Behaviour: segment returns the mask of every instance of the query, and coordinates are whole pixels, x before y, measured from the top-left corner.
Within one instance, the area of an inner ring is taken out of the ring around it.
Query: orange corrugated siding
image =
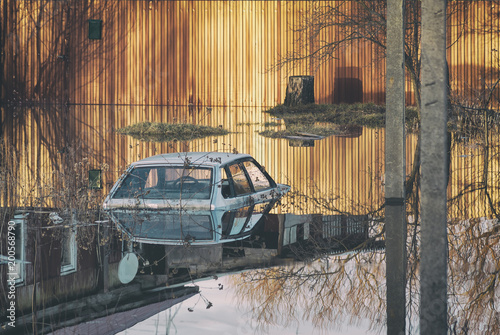
[[[312,148],[290,147],[287,141],[264,138],[255,133],[269,117],[253,106],[271,106],[283,102],[288,75],[315,74],[315,99],[321,103],[334,101],[335,84],[337,78],[353,78],[362,82],[364,101],[383,102],[385,93],[385,63],[375,60],[375,46],[362,41],[339,52],[339,58],[323,64],[313,73],[314,65],[307,61],[275,71],[268,71],[278,57],[298,48],[291,24],[309,7],[309,2],[263,1],[94,1],[90,7],[83,1],[66,2],[40,1],[6,1],[1,6],[8,6],[4,92],[15,102],[69,102],[70,105],[2,109],[4,136],[19,154],[19,191],[28,202],[22,205],[36,205],[40,195],[37,184],[51,185],[53,170],[68,160],[65,147],[69,145],[79,150],[78,159],[87,157],[94,168],[106,162],[112,170],[105,175],[106,183],[112,183],[126,165],[138,159],[161,152],[184,151],[230,151],[234,149],[252,154],[269,169],[278,181],[291,183],[296,189],[312,196],[316,186],[326,195],[338,195],[335,206],[343,210],[352,210],[350,204],[358,201],[369,208],[382,203],[383,149],[383,130],[366,130],[360,138],[331,137]],[[494,2],[472,2],[469,10],[455,17],[465,25],[451,24],[449,29],[450,45],[448,56],[454,94],[467,98],[490,85],[498,78],[500,33],[499,6]],[[164,122],[188,122],[229,128],[233,133],[214,142],[212,138],[183,143],[146,143],[115,134],[113,130],[141,121]],[[467,148],[456,149],[452,164],[457,174],[450,194],[459,194],[462,184],[477,178],[472,174],[484,164],[477,156],[465,157]],[[88,40],[88,19],[103,19],[103,40]],[[47,15],[38,31],[33,24],[42,5]],[[339,33],[332,29],[321,33],[320,38],[326,39]],[[414,140],[406,147],[409,154],[414,151]],[[241,122],[254,122],[259,125],[237,125]],[[492,163],[491,171],[498,171],[498,163]],[[408,84],[407,98],[411,102],[411,90]],[[69,44],[69,56],[65,54],[65,43]],[[217,106],[210,112],[205,106]],[[21,11],[14,15],[16,5]],[[485,27],[492,31],[482,33]]]
[[[385,63],[375,58],[375,47],[367,42],[360,41],[339,51],[334,59],[320,66],[316,72],[315,62],[303,61],[276,71],[270,69],[279,57],[294,51],[303,54],[319,42],[302,35],[307,45],[302,48],[297,42],[298,34],[291,29],[310,6],[310,2],[262,1],[129,1],[60,2],[56,1],[9,1],[3,4],[11,9],[7,34],[5,68],[6,83],[5,98],[10,99],[17,95],[22,100],[57,102],[68,100],[73,104],[207,105],[231,105],[235,106],[274,105],[282,102],[288,75],[314,75],[316,100],[323,103],[345,100],[345,97],[334,97],[333,92],[346,92],[335,88],[335,84],[354,80],[362,83],[362,101],[383,102],[385,89]],[[455,15],[449,29],[450,44],[458,36],[462,37],[448,49],[453,88],[460,94],[471,94],[491,83],[498,74],[499,29],[498,6],[494,1],[477,1],[469,4],[467,11]],[[102,40],[88,40],[88,19],[103,19]],[[319,38],[327,40],[339,34],[333,28],[322,33]],[[354,3],[347,6],[355,11]],[[491,32],[481,33],[487,27]],[[407,99],[413,103],[411,93]]]
[[[384,200],[384,129],[363,129],[360,136],[349,137],[333,136],[315,143],[315,147],[291,147],[288,140],[264,138],[256,132],[264,129],[263,123],[271,120],[270,116],[261,112],[262,108],[250,107],[214,107],[209,113],[205,107],[173,106],[95,106],[72,106],[66,111],[68,120],[75,125],[75,131],[64,140],[64,123],[57,119],[62,115],[51,117],[50,112],[61,113],[53,108],[25,108],[16,110],[23,113],[27,124],[19,127],[14,139],[18,152],[16,157],[19,161],[15,168],[18,196],[18,205],[31,206],[50,204],[50,195],[59,190],[50,188],[63,180],[55,180],[53,172],[59,170],[58,166],[68,165],[70,174],[74,163],[89,162],[77,170],[84,176],[76,177],[85,180],[87,169],[98,168],[105,162],[111,169],[103,174],[105,186],[101,193],[105,195],[127,165],[139,159],[159,153],[190,151],[207,151],[230,152],[234,150],[251,154],[260,162],[277,181],[292,185],[294,191],[300,192],[311,198],[325,198],[328,208],[311,202],[305,203],[292,198],[284,202],[292,207],[293,212],[332,214],[334,209],[355,214],[363,214],[380,206]],[[453,142],[449,199],[465,193],[450,206],[450,216],[455,217],[474,217],[490,215],[484,191],[468,192],[471,188],[480,186],[483,176],[485,156],[483,147],[470,140],[470,144]],[[214,126],[222,125],[232,132],[227,136],[212,137],[186,142],[154,143],[141,141],[114,133],[111,129],[123,127],[133,122],[166,120],[170,122],[179,115],[186,116],[197,114],[196,123]],[[492,137],[488,163],[489,171],[490,195],[494,203],[498,202],[499,194],[497,189],[499,173],[498,139]],[[417,135],[407,135],[407,174],[410,173]],[[88,115],[98,115],[93,125],[87,123]],[[129,117],[121,119],[122,114]]]

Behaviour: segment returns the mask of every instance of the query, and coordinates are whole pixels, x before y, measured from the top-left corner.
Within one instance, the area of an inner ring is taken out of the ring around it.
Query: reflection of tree
[[[473,138],[476,147],[473,157],[466,157],[469,150],[468,143],[457,133],[453,135],[450,185],[448,206],[449,214],[449,326],[457,334],[491,334],[500,332],[500,321],[498,317],[498,306],[500,295],[500,230],[499,226],[500,200],[500,151],[497,126],[486,117]],[[326,328],[338,326],[348,322],[357,322],[364,318],[370,319],[372,328],[384,325],[385,294],[382,289],[385,285],[384,258],[378,254],[358,252],[354,254],[325,258],[305,264],[244,273],[236,278],[239,293],[253,309],[254,316],[261,328],[271,324],[287,325],[302,319],[310,320],[318,327]],[[409,221],[408,238],[407,309],[409,324],[412,334],[418,321],[420,276],[419,271],[420,223],[418,219],[419,200],[416,196],[408,206]],[[294,203],[291,208],[296,210],[313,208],[332,211],[338,214],[350,215],[362,208],[383,221],[383,208],[360,206],[352,202],[352,211],[335,208],[335,202],[343,196],[316,197],[296,194],[292,194],[289,200]]]
[[[451,101],[454,106],[454,114],[459,121],[456,133],[454,134],[455,146],[468,148],[468,152],[459,156],[465,163],[455,160],[456,165],[452,174],[452,183],[454,174],[463,174],[467,167],[467,162],[474,161],[483,168],[472,172],[469,178],[463,177],[454,182],[458,189],[448,203],[451,220],[449,226],[449,280],[451,301],[449,315],[450,326],[456,334],[483,333],[491,334],[500,332],[500,322],[498,315],[500,268],[499,230],[500,210],[500,170],[498,113],[494,108],[500,104],[498,55],[493,62],[496,66],[481,69],[478,86],[469,88],[471,95],[454,92],[451,97]],[[498,28],[479,16],[474,24],[477,32],[484,36],[498,35]],[[491,16],[498,17],[500,11],[496,10]],[[465,83],[462,92],[467,90],[466,85],[471,83]]]
[[[477,153],[482,160],[482,170],[473,175],[473,179],[466,182],[458,194],[449,201],[450,214],[457,219],[451,220],[449,229],[450,276],[449,281],[452,300],[450,315],[450,325],[459,333],[498,333],[500,329],[500,321],[498,317],[498,306],[500,294],[500,251],[499,247],[500,237],[499,221],[500,217],[500,174],[498,169],[500,162],[498,136],[498,127],[490,122],[491,118],[484,114],[482,131],[470,133],[470,137],[475,140],[479,148]],[[477,207],[475,211],[471,211],[469,206]]]
[[[91,0],[81,1],[75,0],[63,1],[41,0],[39,1],[8,1],[3,3],[3,11],[7,14],[5,18],[8,24],[7,36],[2,46],[7,53],[4,82],[5,88],[5,102],[17,105],[23,104],[54,103],[65,104],[69,102],[70,93],[70,75],[83,75],[82,71],[86,69],[89,63],[98,58],[105,58],[112,60],[116,55],[109,54],[113,43],[105,43],[105,49],[95,47],[95,42],[87,37],[88,19],[107,17],[102,23],[106,26],[112,26],[114,20],[106,13],[114,13],[117,9],[117,2],[112,1],[96,2]],[[121,38],[127,32],[117,32]],[[88,78],[88,82],[97,78]]]
[[[498,306],[500,294],[500,286],[498,285],[500,269],[500,256],[498,226],[498,220],[474,219],[458,220],[451,225],[450,230],[453,236],[450,240],[450,295],[451,299],[450,310],[450,324],[458,333],[465,334],[469,333],[496,334],[500,332],[500,321],[498,317]]]
[[[72,0],[64,1],[40,0],[42,1],[3,1],[0,5],[2,13],[2,28],[0,44],[2,61],[1,93],[0,138],[5,139],[5,148],[12,151],[13,159],[20,162],[24,167],[11,176],[23,184],[24,194],[32,192],[29,196],[37,196],[34,189],[50,181],[52,170],[65,170],[72,169],[74,149],[80,149],[78,161],[87,156],[97,158],[97,149],[89,148],[84,138],[75,138],[79,127],[78,123],[86,120],[75,120],[75,107],[70,107],[70,97],[81,88],[73,85],[72,77],[84,77],[83,86],[96,79],[88,75],[88,66],[97,60],[111,62],[118,55],[110,53],[114,43],[107,43],[97,49],[95,42],[87,37],[89,18],[106,18],[103,22],[104,26],[113,24],[113,18],[107,13],[116,13],[118,3],[114,1],[97,2],[89,0],[83,1]],[[128,31],[118,31],[117,40]],[[95,76],[102,76],[101,72],[95,71]],[[7,150],[1,154],[7,157]],[[27,170],[28,176],[22,170]]]
[[[385,325],[385,263],[383,255],[376,253],[357,253],[355,254],[319,259],[308,264],[297,264],[293,266],[246,272],[234,278],[237,293],[252,309],[253,317],[259,327],[264,328],[268,325],[276,325],[287,326],[301,320],[311,321],[317,328],[329,329],[348,324],[355,324],[365,319],[370,321],[370,328],[379,328]],[[500,323],[497,317],[498,300],[500,292],[497,284],[500,267],[498,260],[500,256],[499,241],[497,222],[478,219],[454,222],[451,228],[454,237],[450,239],[449,282],[450,302],[449,317],[450,327],[458,334],[492,334],[500,331]],[[409,271],[415,270],[410,286],[408,305],[408,314],[410,330],[416,326],[413,322],[418,314],[419,309],[418,300],[418,257],[411,257]]]
[[[365,318],[371,321],[371,327],[377,328],[383,325],[384,321],[383,315],[385,308],[385,288],[380,284],[385,272],[382,254],[377,253],[361,254],[363,253],[333,257],[326,257],[308,264],[296,264],[291,266],[246,272],[234,277],[236,292],[252,309],[253,317],[258,327],[264,328],[269,324],[287,326],[301,320],[307,320],[313,323],[315,327],[322,329],[340,327],[346,322],[354,322]]]

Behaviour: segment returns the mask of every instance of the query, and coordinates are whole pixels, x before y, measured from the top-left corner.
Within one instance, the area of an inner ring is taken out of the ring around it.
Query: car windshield
[[[130,171],[112,197],[114,199],[125,199],[130,198],[153,199],[210,199],[212,180],[212,168],[192,167],[158,166],[156,167],[137,167]]]
[[[136,238],[145,238],[159,240],[211,240],[215,237],[211,221],[209,215],[179,215],[179,213],[174,214],[163,212],[139,212],[133,211],[131,212],[116,212],[112,213],[123,228]]]

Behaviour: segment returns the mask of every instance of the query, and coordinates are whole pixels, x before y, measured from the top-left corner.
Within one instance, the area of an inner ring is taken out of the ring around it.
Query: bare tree
[[[299,46],[279,59],[274,66],[280,68],[286,65],[305,61],[309,61],[316,69],[322,64],[338,57],[343,48],[359,41],[365,41],[370,43],[376,48],[375,57],[379,59],[385,59],[387,41],[386,40],[387,21],[386,12],[386,1],[380,0],[373,1],[361,0],[354,1],[320,2],[313,2],[296,23],[293,28],[296,33],[296,42]],[[421,61],[420,56],[421,34],[420,28],[421,24],[421,14],[420,1],[405,1],[404,19],[405,25],[405,67],[412,84],[417,106],[420,110],[420,77]],[[466,26],[467,20],[457,20],[457,15],[468,11],[470,1],[462,1],[458,2],[450,2],[447,13],[449,22]],[[448,45],[453,45],[457,41],[448,41]],[[322,36],[333,36],[333,39],[327,39]],[[486,25],[484,31],[489,30]]]
[[[104,44],[102,48],[90,47],[96,42],[88,38],[89,18],[104,19],[102,24],[112,26],[121,13],[116,13],[119,3],[115,1],[73,0],[63,1],[41,0],[39,1],[1,1],[0,6],[1,16],[0,47],[0,91],[1,97],[0,136],[6,143],[2,148],[16,151],[12,155],[21,155],[22,148],[16,142],[22,137],[30,138],[32,131],[36,131],[39,140],[34,145],[36,152],[48,151],[47,157],[56,171],[62,165],[71,166],[72,158],[64,159],[72,148],[82,148],[79,159],[86,156],[98,158],[94,148],[84,147],[74,137],[76,124],[71,116],[71,98],[80,87],[75,87],[71,78],[82,75],[87,65],[97,59],[113,62],[117,55],[113,43],[129,32],[119,30],[116,38]],[[33,173],[32,181],[32,187],[43,182],[42,155],[36,155],[36,159],[30,167]],[[97,78],[89,78],[81,85],[85,85]],[[7,156],[6,150],[0,155]],[[8,160],[0,160],[1,165]],[[96,72],[96,77],[103,74]]]

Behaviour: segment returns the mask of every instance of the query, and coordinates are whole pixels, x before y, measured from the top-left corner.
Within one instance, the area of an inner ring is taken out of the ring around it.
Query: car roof
[[[158,164],[183,164],[188,161],[192,165],[220,166],[232,161],[245,158],[253,158],[247,154],[238,154],[223,152],[180,152],[178,153],[160,154],[137,161],[131,164],[132,166]]]

